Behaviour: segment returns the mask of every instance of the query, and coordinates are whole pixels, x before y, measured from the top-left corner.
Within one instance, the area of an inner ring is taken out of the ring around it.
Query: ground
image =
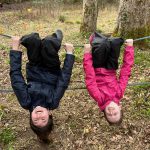
[[[7,150],[88,150],[150,150],[150,87],[149,85],[143,85],[141,86],[128,86],[122,100],[122,104],[124,115],[124,117],[122,125],[118,127],[109,126],[107,122],[105,121],[103,113],[100,112],[98,107],[89,95],[86,89],[71,90],[67,90],[58,109],[53,112],[55,126],[50,138],[50,145],[44,145],[38,142],[37,138],[31,130],[29,126],[28,112],[24,110],[20,107],[14,94],[12,93],[0,93],[1,98],[0,101],[0,149]],[[1,11],[0,16],[0,32],[12,35],[23,35],[35,31],[40,33],[41,37],[53,32],[58,28],[62,29],[64,33],[63,43],[70,42],[76,45],[82,45],[88,41],[87,37],[82,37],[79,32],[81,19],[82,7],[81,5],[76,5],[58,6],[59,4],[51,6],[52,5],[38,5],[34,3],[22,3],[24,4],[4,6]],[[146,82],[150,81],[150,53],[148,49],[142,51],[136,47],[135,52],[135,63],[129,83],[142,82]],[[9,67],[9,53],[10,45],[9,47],[10,40],[5,38],[0,37],[0,89],[6,89],[10,88]],[[98,29],[105,33],[112,33],[116,23],[117,12],[117,8],[109,6],[110,7],[100,10],[98,20]],[[79,48],[75,50],[76,60],[74,67],[70,85],[72,88],[84,86],[84,77],[82,65],[83,50]],[[27,60],[26,51],[23,49],[23,72],[25,72],[25,64]],[[63,61],[64,51],[62,48],[60,54]]]

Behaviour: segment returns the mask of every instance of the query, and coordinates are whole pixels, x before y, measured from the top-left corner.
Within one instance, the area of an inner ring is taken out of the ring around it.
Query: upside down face
[[[107,105],[105,109],[105,115],[108,121],[112,123],[115,123],[119,121],[121,116],[121,106],[112,101],[113,102],[109,102],[111,103]]]
[[[39,106],[37,106],[32,112],[31,116],[33,124],[36,126],[40,127],[44,127],[48,122],[49,116],[49,110],[43,107]]]

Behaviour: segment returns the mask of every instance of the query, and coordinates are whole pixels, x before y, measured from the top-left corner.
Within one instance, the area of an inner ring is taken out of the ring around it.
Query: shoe
[[[61,30],[57,29],[55,32],[55,33],[52,34],[52,37],[54,37],[58,39],[58,41],[59,39],[61,43],[63,39],[63,34]]]

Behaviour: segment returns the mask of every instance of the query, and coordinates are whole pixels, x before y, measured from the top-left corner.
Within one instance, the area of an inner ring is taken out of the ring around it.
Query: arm
[[[85,45],[85,52],[83,61],[83,65],[85,74],[85,79],[86,87],[89,93],[93,99],[97,102],[98,102],[99,105],[102,105],[103,101],[105,98],[104,94],[101,92],[99,90],[97,86],[95,72],[92,64],[93,64],[92,60],[92,56],[90,52],[91,50],[90,45]]]
[[[67,88],[69,84],[72,72],[72,70],[74,62],[75,56],[71,53],[73,53],[74,48],[72,44],[65,44],[65,48],[67,53],[66,56],[65,60],[64,61],[64,65],[62,69],[61,74],[59,77],[58,81],[57,82],[56,88],[53,96],[52,103],[52,109],[56,109],[59,105],[59,103],[64,94],[64,93]]]
[[[10,74],[11,84],[14,91],[21,106],[25,109],[29,109],[29,107],[31,102],[30,97],[28,93],[28,89],[26,84],[22,75],[21,69],[22,53],[23,52],[19,51],[19,37],[13,37],[12,41],[13,39],[12,48],[13,50],[10,51]]]
[[[118,81],[120,90],[119,96],[121,99],[123,95],[125,90],[128,83],[129,78],[131,74],[131,69],[133,65],[134,61],[134,53],[133,40],[131,39],[128,40],[127,39],[125,44],[126,44],[125,52],[124,50],[123,64],[120,71],[119,82]]]

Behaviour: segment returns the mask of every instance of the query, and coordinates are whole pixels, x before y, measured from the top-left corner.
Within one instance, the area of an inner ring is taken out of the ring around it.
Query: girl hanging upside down
[[[85,79],[86,87],[88,91],[91,96],[97,103],[101,111],[104,112],[104,115],[106,119],[110,125],[118,125],[122,122],[122,118],[123,116],[121,108],[120,101],[123,96],[125,90],[131,73],[131,69],[133,65],[134,59],[134,55],[133,40],[128,38],[125,42],[125,48],[122,67],[121,68],[119,77],[118,79],[116,75],[116,71],[118,68],[118,60],[120,53],[120,49],[124,41],[122,38],[107,38],[103,36],[98,33],[95,33],[90,36],[90,43],[92,44],[86,44],[84,47],[84,56],[83,63],[85,74]]]
[[[74,48],[72,44],[65,44],[66,56],[62,70],[60,67],[60,62],[58,54],[59,49],[60,49],[63,37],[61,30],[58,30],[50,36],[48,36],[41,40],[38,33],[33,33],[23,36],[20,40],[20,37],[12,37],[12,49],[10,52],[10,75],[12,87],[22,108],[29,110],[30,114],[30,124],[31,128],[37,135],[40,140],[44,142],[48,142],[48,136],[53,128],[53,124],[52,111],[50,110],[56,109],[59,105],[60,99],[63,97],[64,93],[68,86],[70,80],[75,56],[74,58],[73,52]],[[27,49],[27,54],[29,62],[26,65],[26,73],[27,85],[24,79],[21,71],[22,55],[22,51],[19,47],[20,43]]]

